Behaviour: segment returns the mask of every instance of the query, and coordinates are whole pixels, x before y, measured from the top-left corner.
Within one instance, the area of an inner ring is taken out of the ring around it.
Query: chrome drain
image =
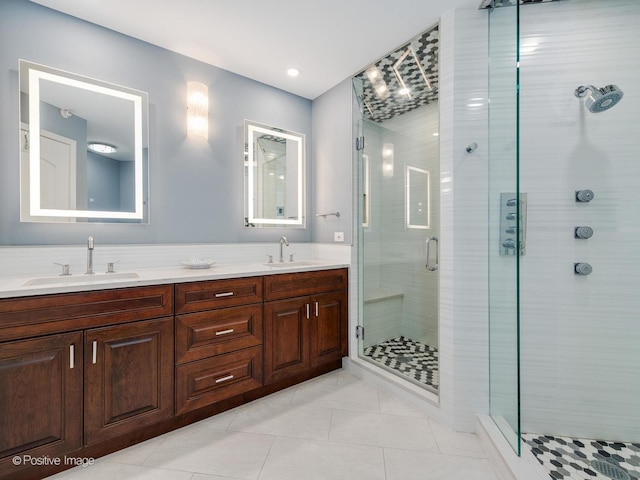
[[[614,464],[605,461],[599,460],[592,460],[591,465],[597,472],[616,480],[630,480],[630,475],[622,468]]]

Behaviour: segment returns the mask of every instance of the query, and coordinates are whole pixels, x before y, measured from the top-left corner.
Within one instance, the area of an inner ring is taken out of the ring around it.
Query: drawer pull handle
[[[234,292],[226,292],[224,293],[216,293],[215,296],[216,298],[232,296],[234,295]]]
[[[234,375],[227,375],[229,376],[222,377],[215,380],[215,382],[216,384],[224,382],[230,380],[234,378]]]
[[[95,364],[97,363],[97,341],[93,341],[92,344],[92,363]]]
[[[70,346],[70,362],[69,366],[71,370],[72,369],[74,368],[74,346],[72,343]]]
[[[226,329],[228,330],[216,331],[215,335],[217,335],[215,336],[229,334],[234,332],[234,329]]]

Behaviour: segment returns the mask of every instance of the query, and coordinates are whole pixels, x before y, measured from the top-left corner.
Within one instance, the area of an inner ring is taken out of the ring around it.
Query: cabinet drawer
[[[335,269],[333,270],[328,270],[308,272],[288,273],[266,276],[264,281],[265,285],[265,300],[274,300],[315,294],[346,289],[348,281],[347,269]]]
[[[135,287],[84,292],[24,297],[0,300],[0,338],[9,339],[32,336],[37,336],[99,326],[163,317],[173,315],[173,285]]]
[[[235,396],[262,386],[262,347],[259,346],[183,365],[176,367],[176,414],[180,414]]]
[[[176,314],[197,312],[217,308],[221,308],[262,302],[263,282],[261,277],[250,277],[246,278],[185,283],[176,285]]]
[[[176,364],[184,363],[263,344],[263,331],[262,304],[236,307],[182,315],[176,317]]]

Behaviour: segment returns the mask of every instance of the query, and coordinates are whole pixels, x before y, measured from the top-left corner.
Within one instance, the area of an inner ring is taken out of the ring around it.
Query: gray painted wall
[[[3,0],[0,4],[0,103],[3,107],[0,113],[0,245],[59,244],[82,244],[92,234],[98,243],[197,243],[275,241],[284,233],[294,242],[312,240],[312,224],[306,230],[273,228],[247,229],[243,226],[243,122],[244,118],[307,134],[307,171],[311,172],[311,101],[95,25],[74,18],[24,0]],[[87,76],[145,91],[149,93],[150,133],[149,161],[150,169],[150,225],[115,224],[21,224],[19,220],[19,125],[18,62],[20,58]],[[210,114],[209,140],[186,137],[186,82],[190,80],[201,81],[209,86]],[[307,179],[307,215],[313,215],[310,205],[313,192]]]
[[[313,101],[313,143],[312,186],[314,192],[310,223],[313,225],[313,240],[319,242],[334,243],[334,232],[344,232],[344,244],[352,244],[352,230],[353,200],[352,176],[353,172],[352,153],[353,149],[351,104],[352,100],[352,81],[350,77]],[[314,215],[340,211],[340,217],[330,216],[323,218]]]

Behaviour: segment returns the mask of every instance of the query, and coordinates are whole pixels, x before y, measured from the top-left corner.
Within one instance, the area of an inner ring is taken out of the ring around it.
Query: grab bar
[[[434,236],[427,239],[426,242],[426,269],[429,271],[434,271],[438,270],[439,258],[439,251],[438,238]],[[435,242],[435,265],[430,265],[430,246],[432,241]]]

